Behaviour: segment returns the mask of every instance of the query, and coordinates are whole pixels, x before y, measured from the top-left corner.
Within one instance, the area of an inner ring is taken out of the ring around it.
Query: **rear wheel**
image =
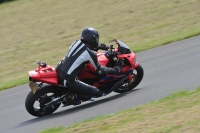
[[[119,93],[123,93],[129,91],[131,91],[133,89],[140,83],[143,78],[144,72],[142,67],[139,63],[138,66],[132,74],[132,79],[133,79],[132,81],[126,80],[120,87],[113,91]]]
[[[51,114],[56,110],[57,110],[61,103],[58,103],[51,107],[45,108],[44,105],[45,104],[51,101],[57,97],[59,97],[61,95],[59,91],[56,90],[53,86],[49,85],[43,87],[42,88],[37,90],[35,94],[33,94],[31,90],[31,93],[30,91],[26,98],[25,105],[26,109],[31,115],[39,117]]]

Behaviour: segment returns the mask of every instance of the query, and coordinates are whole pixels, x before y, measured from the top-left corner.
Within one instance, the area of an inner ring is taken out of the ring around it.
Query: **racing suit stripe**
[[[67,72],[67,74],[71,75],[69,74],[73,73],[73,71],[77,68],[83,63],[87,62],[89,59],[89,61],[94,67],[96,71],[96,69],[97,67],[90,55],[86,49],[80,56],[79,54],[79,58],[76,59],[72,64],[70,68]]]
[[[70,57],[71,53],[74,52],[75,48],[77,48],[77,47],[80,43],[82,41],[78,40],[80,41],[75,42],[70,49],[67,56]]]

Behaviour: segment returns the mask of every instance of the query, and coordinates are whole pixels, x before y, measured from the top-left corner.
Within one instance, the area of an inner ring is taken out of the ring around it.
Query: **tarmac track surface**
[[[6,90],[0,92],[0,133],[35,133],[49,127],[60,126],[68,126],[80,121],[101,115],[110,114],[117,112],[117,111],[133,107],[144,104],[151,101],[157,100],[170,94],[176,91],[183,89],[189,90],[194,89],[198,86],[200,86],[200,36],[192,38],[173,43],[163,46],[141,52],[137,53],[137,61],[143,66],[144,70],[144,78],[140,85],[133,91],[123,94],[112,93],[107,96],[97,99],[93,102],[87,102],[78,106],[60,107],[56,112],[51,115],[40,118],[37,118],[30,115],[27,112],[24,105],[26,96],[30,90],[27,84],[16,87]]]

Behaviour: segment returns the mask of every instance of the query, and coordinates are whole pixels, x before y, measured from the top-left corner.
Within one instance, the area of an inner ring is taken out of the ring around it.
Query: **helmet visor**
[[[99,43],[99,38],[96,38],[97,43]]]
[[[95,38],[97,43],[99,43],[99,36],[95,36],[94,34],[94,38]]]

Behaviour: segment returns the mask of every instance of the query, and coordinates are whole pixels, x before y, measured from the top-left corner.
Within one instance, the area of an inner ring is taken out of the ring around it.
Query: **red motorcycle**
[[[127,45],[118,40],[115,39],[109,42],[111,43],[115,43],[119,46],[115,49],[112,45],[108,46],[102,45],[99,49],[105,50],[105,52],[97,52],[98,62],[102,65],[107,67],[111,67],[120,66],[120,73],[111,75],[112,74],[108,74],[103,76],[99,76],[95,71],[94,67],[89,63],[87,64],[78,77],[79,80],[88,84],[95,86],[106,95],[114,91],[114,92],[119,93],[123,93],[131,90],[135,88],[141,81],[143,77],[143,69],[141,65],[136,61],[136,56],[130,49]],[[65,97],[70,93],[79,93],[72,90],[67,89],[58,83],[58,77],[55,68],[39,61],[37,61],[38,66],[35,70],[29,71],[29,81],[30,79],[29,85],[31,89],[29,93],[26,98],[25,105],[26,109],[31,115],[39,117],[51,114],[56,110],[57,110],[61,103],[65,106],[72,105],[73,102],[69,100],[66,101]],[[86,101],[85,97],[79,97],[82,101]],[[90,100],[90,98],[86,100]]]

